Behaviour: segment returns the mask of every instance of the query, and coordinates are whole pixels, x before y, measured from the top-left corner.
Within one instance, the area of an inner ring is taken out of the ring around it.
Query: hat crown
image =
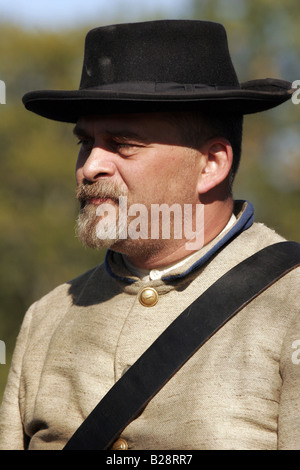
[[[221,24],[206,21],[184,20],[163,20],[138,23],[122,24],[95,28],[86,35],[85,50],[80,89],[98,88],[109,84],[143,82],[217,85],[221,86],[238,86],[238,80],[229,54],[226,31]]]

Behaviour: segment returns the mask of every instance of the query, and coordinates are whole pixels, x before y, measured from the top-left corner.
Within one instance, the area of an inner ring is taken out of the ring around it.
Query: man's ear
[[[207,140],[200,150],[202,157],[202,165],[198,181],[198,193],[203,194],[217,186],[224,181],[225,181],[229,174],[232,165],[233,157],[233,153],[231,145],[227,139],[221,137],[217,137]]]

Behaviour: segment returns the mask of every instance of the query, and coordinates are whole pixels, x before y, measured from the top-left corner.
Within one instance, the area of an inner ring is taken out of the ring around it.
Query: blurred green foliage
[[[72,125],[54,122],[38,117],[24,109],[21,100],[25,92],[37,89],[78,89],[83,56],[84,37],[88,29],[53,32],[24,30],[9,24],[0,24],[0,79],[6,83],[6,105],[0,105],[0,253],[1,257],[0,308],[0,339],[6,342],[6,365],[0,365],[0,402],[6,380],[17,333],[26,310],[32,302],[56,286],[102,261],[104,253],[97,253],[82,247],[74,232],[77,204],[74,197],[75,189],[74,167],[78,148],[72,133]],[[265,222],[287,238],[300,241],[299,207],[300,199],[300,106],[287,103],[275,110],[249,116],[245,120],[243,156],[233,196],[253,201],[256,211],[256,219]],[[228,31],[230,49],[240,81],[271,76],[293,81],[300,78],[300,35],[297,18],[298,0],[288,0],[284,3],[276,0],[192,0],[186,3],[190,10],[189,18],[215,20],[223,23]]]

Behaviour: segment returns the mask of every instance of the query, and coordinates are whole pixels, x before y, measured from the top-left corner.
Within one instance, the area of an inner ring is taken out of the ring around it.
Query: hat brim
[[[172,111],[188,111],[195,110],[209,112],[222,112],[238,114],[249,114],[264,111],[275,107],[290,99],[294,90],[291,87],[291,83],[286,81],[273,79],[261,79],[246,82],[241,84],[240,88],[225,88],[204,87],[191,91],[187,88],[184,92],[178,92],[171,89],[167,91],[143,92],[140,89],[136,91],[126,91],[123,86],[118,88],[118,84],[112,87],[93,89],[85,89],[69,91],[42,90],[26,93],[23,98],[23,103],[27,109],[46,118],[58,121],[74,123],[82,116],[89,115]]]

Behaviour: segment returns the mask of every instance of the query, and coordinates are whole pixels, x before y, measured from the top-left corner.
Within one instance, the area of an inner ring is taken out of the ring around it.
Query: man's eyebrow
[[[142,142],[149,142],[149,139],[133,131],[127,129],[124,129],[116,131],[103,130],[103,135],[118,139],[123,140],[133,139]],[[79,126],[77,123],[73,130],[73,133],[75,136],[90,137],[89,133],[83,128]]]
[[[128,140],[130,139],[142,142],[146,142],[150,141],[144,136],[133,131],[126,129],[120,129],[122,130],[114,131],[108,131],[104,132],[105,134],[106,135],[111,137],[114,138],[122,140]]]

